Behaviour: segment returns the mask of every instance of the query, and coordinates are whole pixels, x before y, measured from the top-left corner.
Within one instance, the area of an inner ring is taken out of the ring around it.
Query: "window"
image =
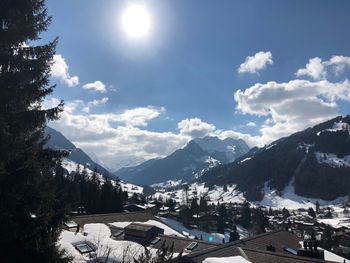
[[[158,237],[157,237],[151,241],[150,244],[153,245],[157,244],[161,239]]]
[[[80,243],[82,244],[78,244],[74,247],[82,254],[89,253],[94,251],[94,250],[89,244],[85,243]]]
[[[295,251],[295,250],[291,248],[285,247],[284,250],[289,253],[293,255],[297,255],[297,251]]]
[[[71,228],[79,227],[78,226],[78,224],[73,221],[68,221],[70,222],[66,222],[64,223],[66,227]]]
[[[191,242],[186,248],[187,250],[191,250],[191,251],[199,244],[196,242]]]

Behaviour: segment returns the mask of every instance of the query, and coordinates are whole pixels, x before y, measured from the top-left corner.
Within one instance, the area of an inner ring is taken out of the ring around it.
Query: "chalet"
[[[143,245],[147,245],[159,235],[164,233],[164,230],[155,226],[146,224],[134,223],[130,224],[124,228],[124,240],[132,241],[135,242],[139,243]]]

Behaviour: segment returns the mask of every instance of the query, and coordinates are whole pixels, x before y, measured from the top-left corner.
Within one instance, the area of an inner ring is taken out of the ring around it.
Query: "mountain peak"
[[[227,160],[227,162],[231,162],[237,158],[238,157],[248,152],[249,151],[249,147],[243,140],[239,139],[227,138],[223,139],[223,140],[215,136],[206,136],[208,137],[201,138],[197,138],[192,141],[194,141],[204,150],[210,153],[221,152],[225,153]]]

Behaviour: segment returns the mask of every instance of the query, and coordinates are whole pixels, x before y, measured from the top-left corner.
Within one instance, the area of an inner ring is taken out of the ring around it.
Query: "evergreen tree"
[[[223,204],[222,203],[219,207],[219,215],[217,223],[217,231],[220,233],[224,234],[225,226],[225,222],[227,217],[226,206]]]
[[[324,249],[331,250],[333,243],[334,242],[332,236],[332,232],[331,227],[327,225],[324,230],[323,232],[322,239],[322,246]]]
[[[312,218],[316,218],[316,214],[313,208],[311,207],[309,207],[308,210],[308,215],[312,217]]]
[[[242,226],[246,228],[248,228],[251,224],[251,212],[250,205],[246,200],[243,205],[242,211],[241,222]]]
[[[56,246],[61,224],[65,219],[65,211],[55,187],[54,169],[63,154],[45,148],[44,128],[48,121],[57,119],[63,108],[62,102],[56,107],[49,109],[43,109],[41,104],[45,97],[53,92],[54,86],[49,86],[50,68],[57,41],[56,39],[45,45],[35,46],[41,33],[46,30],[51,21],[49,17],[43,0],[2,0],[0,8],[0,201],[0,236],[1,262],[61,262],[61,255]],[[29,42],[32,46],[28,47]]]
[[[229,242],[232,242],[240,239],[240,236],[238,232],[237,233],[237,229],[236,225],[234,225],[232,231],[230,233]]]
[[[316,213],[319,213],[320,211],[320,205],[318,201],[316,201]]]
[[[290,217],[290,213],[288,209],[284,208],[282,210],[282,214],[285,220],[286,219],[289,217]]]

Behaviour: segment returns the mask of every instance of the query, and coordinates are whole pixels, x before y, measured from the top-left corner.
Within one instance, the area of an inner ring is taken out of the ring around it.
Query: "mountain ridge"
[[[226,140],[225,142],[216,137],[210,137],[206,139],[202,139],[192,140],[183,148],[177,150],[171,154],[163,158],[149,160],[137,166],[122,168],[115,172],[114,174],[120,178],[141,185],[146,184],[151,185],[151,184],[164,182],[170,180],[176,180],[191,181],[193,177],[199,176],[203,171],[220,163],[227,163],[231,161],[233,154],[229,155],[230,158],[227,157],[227,152],[221,152],[216,150],[221,149],[226,142],[226,146],[231,146],[237,148],[237,154],[233,157],[237,157],[249,150],[248,144],[241,140]],[[212,143],[216,141],[219,145],[219,147],[199,146],[206,140]]]
[[[65,150],[71,152],[66,158],[76,163],[88,168],[92,170],[96,169],[100,174],[113,178],[116,178],[113,174],[101,165],[96,162],[92,160],[90,156],[86,154],[83,150],[77,147],[70,141],[60,132],[48,126],[45,129],[45,136],[50,136],[45,146],[57,150]]]
[[[264,188],[265,184],[279,192],[283,191],[289,183],[294,182],[295,194],[311,198],[321,198],[325,200],[331,200],[345,195],[350,194],[350,115],[344,117],[340,116],[280,139],[262,148],[254,148],[230,164],[221,165],[210,170],[203,174],[200,180],[209,184],[213,184],[219,182],[223,184],[237,184],[238,189],[243,192],[248,200],[254,201],[258,201],[262,199],[264,195]]]

